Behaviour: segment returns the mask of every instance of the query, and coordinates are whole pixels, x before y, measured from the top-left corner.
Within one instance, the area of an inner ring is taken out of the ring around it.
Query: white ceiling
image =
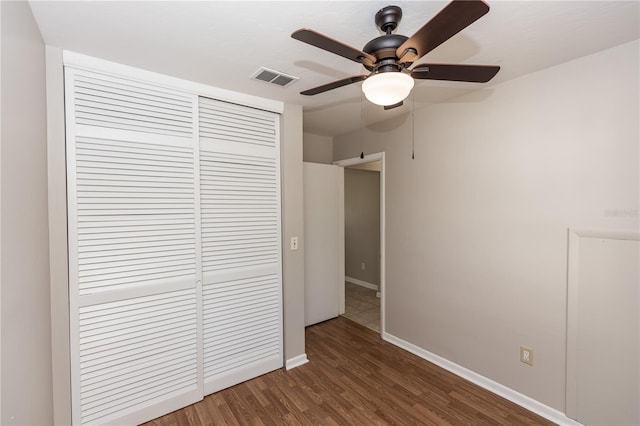
[[[374,23],[375,12],[390,3],[402,7],[404,15],[397,32],[410,36],[449,2],[445,1],[212,1],[208,2],[124,1],[101,2],[85,1],[29,1],[45,43],[77,52],[218,87],[304,106],[304,131],[330,137],[359,128],[363,114],[367,124],[405,112],[411,104],[388,111],[364,101],[364,111],[361,115],[360,83],[310,97],[299,95],[300,91],[346,77],[366,73],[361,65],[292,39],[290,33],[306,26],[357,48],[380,34]],[[503,68],[489,84],[457,83],[421,80],[416,83],[414,99],[416,108],[429,103],[445,101],[481,87],[496,84],[594,52],[639,38],[639,1],[503,1],[489,0],[491,8],[489,13],[417,62],[497,64]],[[248,79],[262,66],[300,77],[298,81],[284,89]],[[602,64],[603,78],[616,78],[608,72],[607,64]]]

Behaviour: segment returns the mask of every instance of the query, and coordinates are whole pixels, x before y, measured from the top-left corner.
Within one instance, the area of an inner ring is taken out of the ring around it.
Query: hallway
[[[380,332],[380,298],[376,297],[376,291],[347,281],[345,284],[345,312],[344,316],[365,326],[375,331]]]

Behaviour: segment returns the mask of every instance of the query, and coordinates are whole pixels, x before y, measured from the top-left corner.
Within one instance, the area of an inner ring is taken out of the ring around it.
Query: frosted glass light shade
[[[362,90],[368,100],[373,103],[378,105],[387,106],[394,105],[404,100],[410,93],[414,85],[414,80],[410,75],[400,72],[386,72],[376,74],[367,78],[362,85]]]

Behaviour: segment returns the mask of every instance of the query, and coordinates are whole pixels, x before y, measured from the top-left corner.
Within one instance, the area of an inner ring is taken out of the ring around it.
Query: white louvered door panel
[[[201,97],[199,107],[202,239],[203,295],[203,337],[205,394],[211,393],[272,370],[282,367],[282,294],[280,216],[279,115],[276,114]]]
[[[194,119],[198,97],[152,85],[67,67],[65,73],[68,172],[70,311],[72,378],[72,415],[75,424],[133,424],[152,419],[201,399],[203,394],[201,316],[201,271],[197,123]]]

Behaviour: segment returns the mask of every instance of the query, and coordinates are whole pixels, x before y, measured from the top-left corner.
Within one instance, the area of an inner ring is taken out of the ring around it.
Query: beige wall
[[[47,194],[47,173],[45,85],[45,47],[27,2],[1,2],[1,51],[2,58],[1,80],[2,90],[1,105],[2,121],[1,144],[1,183],[0,194],[2,201],[1,224],[1,283],[2,287],[1,328],[2,351],[1,360],[1,425],[49,425],[53,422],[52,403],[51,336],[50,332]]]
[[[380,173],[375,171],[368,171],[345,168],[344,182],[345,202],[345,276],[379,286],[380,258]],[[362,271],[362,263],[366,265]]]
[[[322,136],[309,133],[303,133],[303,162],[309,162],[331,164],[333,160],[333,138],[326,136]]]
[[[559,410],[564,412],[567,268],[567,228],[639,229],[639,42],[635,41],[446,102],[415,113],[416,160],[410,160],[411,121],[404,117],[367,129],[369,151],[386,151],[386,230],[387,252],[386,279],[386,331]],[[360,149],[359,132],[334,138],[334,160],[358,156]],[[534,368],[519,362],[519,345],[534,349]],[[608,69],[606,78],[602,72],[603,63]]]
[[[282,118],[283,133],[282,131],[283,144],[281,150],[282,184],[283,268],[284,304],[284,349],[285,361],[305,353],[304,317],[304,255],[303,186],[302,107],[298,105],[286,104]],[[299,242],[299,249],[295,251],[289,250],[290,237],[298,236]]]

